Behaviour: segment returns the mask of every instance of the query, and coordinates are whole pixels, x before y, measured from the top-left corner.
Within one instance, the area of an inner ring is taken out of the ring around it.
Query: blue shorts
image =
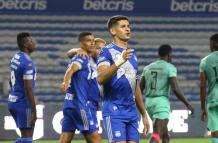
[[[62,121],[62,132],[75,132],[76,129],[80,130],[82,134],[86,135],[91,134],[97,130],[95,125],[90,111],[87,111],[83,109],[77,109],[67,108],[63,110],[63,113],[64,117]]]
[[[34,125],[31,125],[31,108],[9,108],[9,110],[12,116],[15,121],[16,125],[19,129],[23,129],[34,128]]]
[[[108,137],[109,143],[115,142],[126,141],[130,141],[139,142],[140,134],[139,136],[138,125],[138,117],[126,119],[120,119],[110,116],[105,116],[107,117],[103,117],[103,120],[104,128]]]

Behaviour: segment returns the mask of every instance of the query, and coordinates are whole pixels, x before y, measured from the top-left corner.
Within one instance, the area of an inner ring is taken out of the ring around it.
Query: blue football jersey
[[[24,80],[32,80],[32,85],[33,89],[35,87],[36,73],[36,68],[35,64],[31,59],[28,54],[27,54],[23,52],[17,52],[13,57],[10,63],[11,77],[11,82],[12,86],[8,99],[8,103],[9,107],[13,108],[20,107],[31,107],[29,102],[25,94],[26,94],[24,88]]]
[[[124,118],[128,116],[133,116],[137,115],[136,107],[134,98],[136,87],[136,78],[138,66],[137,60],[135,52],[134,52],[132,57],[126,61],[123,65],[121,65],[117,71],[109,81],[103,85],[103,116],[119,116],[120,118]],[[105,65],[111,66],[121,55],[121,54],[124,49],[119,47],[112,43],[103,48],[102,49],[100,56],[99,54],[98,61],[98,66]]]
[[[88,97],[89,102],[90,100],[89,105],[90,105],[89,107],[94,110],[97,110],[98,108],[98,103],[100,96],[100,88],[102,88],[98,85],[97,81],[96,77],[97,79],[97,64],[95,59],[91,58],[90,58],[89,62],[91,67],[92,74],[91,79],[89,82],[90,86]]]
[[[64,103],[64,108],[74,108],[87,109],[88,97],[89,92],[90,88],[89,80],[91,80],[91,68],[89,62],[89,58],[87,58],[85,59],[79,56],[76,56],[71,59],[71,62],[69,66],[71,66],[74,64],[78,65],[79,66],[79,70],[75,73],[73,75],[71,78],[71,81],[66,93]]]

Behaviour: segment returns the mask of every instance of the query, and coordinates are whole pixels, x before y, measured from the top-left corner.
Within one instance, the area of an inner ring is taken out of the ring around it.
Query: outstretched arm
[[[206,82],[207,78],[205,73],[203,72],[201,72],[200,75],[200,92],[201,106],[201,120],[204,121],[205,121],[206,117],[206,112],[205,105],[206,99],[205,101],[206,97]]]
[[[83,49],[79,48],[73,48],[75,49],[69,49],[71,50],[67,51],[67,54],[66,54],[69,59],[70,57],[70,59],[76,55],[78,55],[84,57],[88,57],[87,51],[86,53]]]
[[[172,90],[176,95],[178,99],[182,101],[191,112],[192,116],[194,113],[194,108],[192,107],[184,96],[184,95],[180,88],[178,84],[177,79],[176,77],[171,77],[169,78],[170,82],[170,83]]]

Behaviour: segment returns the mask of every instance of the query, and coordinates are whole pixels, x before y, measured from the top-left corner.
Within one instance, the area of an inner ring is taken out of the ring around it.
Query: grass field
[[[171,139],[171,143],[210,143],[210,139],[208,138],[193,138],[189,139]],[[42,141],[38,140],[39,141],[35,141],[32,143],[58,143],[58,141],[56,140],[48,140],[44,141],[46,140]],[[71,142],[75,143],[85,143],[85,141],[83,140],[75,140]],[[12,143],[15,141],[0,141],[0,143]],[[147,140],[143,139],[139,141],[141,142],[139,143],[147,143]],[[102,143],[109,143],[105,140],[103,140]]]

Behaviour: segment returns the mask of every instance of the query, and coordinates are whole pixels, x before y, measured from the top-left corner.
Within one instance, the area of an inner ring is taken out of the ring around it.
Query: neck
[[[24,49],[20,51],[23,52],[27,54],[28,55],[32,54],[26,49]]]
[[[83,51],[84,52],[88,54],[90,54],[84,47],[80,47]]]
[[[160,57],[160,60],[164,60],[164,61],[168,62],[168,58],[166,57]]]
[[[114,39],[113,43],[122,48],[126,49],[127,47],[127,41],[124,41],[117,38],[114,38]]]

